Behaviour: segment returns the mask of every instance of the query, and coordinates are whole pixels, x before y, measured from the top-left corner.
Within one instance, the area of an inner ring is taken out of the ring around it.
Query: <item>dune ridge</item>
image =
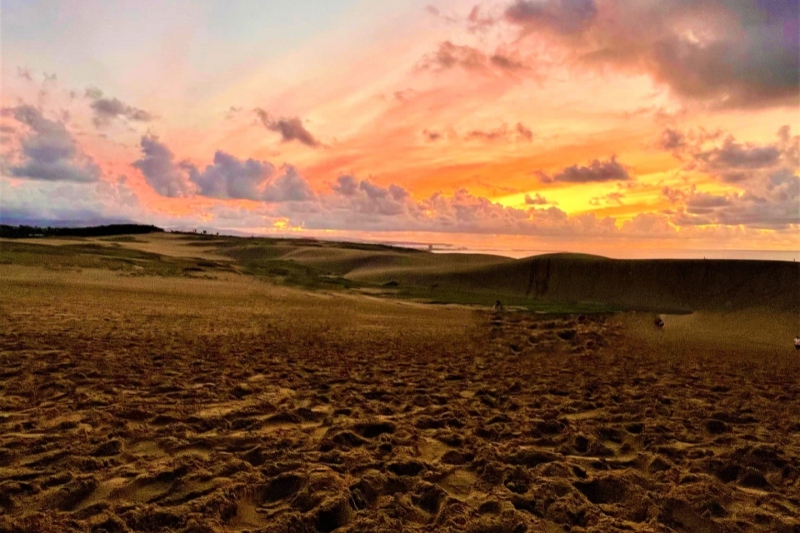
[[[551,302],[583,302],[614,306],[622,309],[664,312],[686,312],[696,310],[734,311],[750,308],[762,308],[788,312],[800,312],[800,266],[795,262],[730,260],[624,260],[581,254],[547,254],[518,260],[482,254],[435,254],[423,252],[386,250],[353,250],[324,246],[320,248],[285,244],[280,246],[234,248],[228,251],[235,258],[247,256],[255,260],[270,258],[288,260],[327,271],[354,281],[380,284],[393,282],[406,287],[429,288],[530,298]]]
[[[588,256],[556,255],[518,261],[490,256],[441,255],[369,245],[174,235],[0,242],[0,533],[237,533],[498,532],[791,533],[800,529],[800,388],[793,346],[799,314],[779,310],[792,305],[792,264],[661,261],[623,262]],[[746,310],[662,314],[667,328],[654,327],[654,313],[586,313],[541,301],[581,297],[663,308],[688,302],[726,309],[749,304]],[[519,304],[495,313],[488,308],[499,294],[504,302],[535,303],[536,314]],[[435,298],[461,299],[471,305],[430,305]]]
[[[257,239],[179,234],[153,234],[90,239],[27,239],[0,241],[0,261],[12,264],[38,264],[45,256],[60,264],[87,266],[113,261],[118,269],[146,266],[149,261],[150,271],[192,272],[213,275],[221,270],[241,272],[277,283],[307,287],[382,290],[387,297],[403,297],[445,303],[491,304],[498,299],[533,310],[553,308],[548,304],[560,304],[564,310],[584,310],[592,307],[602,311],[632,310],[674,313],[755,309],[800,314],[800,264],[795,262],[752,260],[700,260],[668,259],[626,260],[571,253],[547,254],[518,259],[482,254],[443,254],[379,245],[319,241],[304,239]]]

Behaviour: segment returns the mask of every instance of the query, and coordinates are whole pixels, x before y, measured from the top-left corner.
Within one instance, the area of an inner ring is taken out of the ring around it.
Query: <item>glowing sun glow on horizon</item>
[[[449,248],[486,247],[512,254],[514,249],[590,251],[619,256],[635,254],[680,256],[694,250],[773,250],[776,257],[800,249],[800,149],[798,13],[789,3],[733,3],[720,0],[534,0],[369,2],[364,0],[141,2],[11,0],[2,8],[3,68],[0,72],[0,223],[56,225],[131,221],[178,228],[201,227],[244,233],[289,233],[391,241],[406,233],[416,242],[437,242],[445,236]]]

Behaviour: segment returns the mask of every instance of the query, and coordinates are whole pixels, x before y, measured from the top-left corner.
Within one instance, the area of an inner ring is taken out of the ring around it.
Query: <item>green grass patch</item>
[[[122,236],[116,236],[99,238],[98,240],[105,242],[114,243],[139,243],[146,242],[129,235],[124,235]]]
[[[216,263],[190,258],[167,257],[160,254],[115,246],[96,244],[45,245],[14,242],[1,242],[0,247],[0,264],[34,266],[55,269],[102,269],[137,275],[180,276],[198,272],[233,271],[231,265]]]
[[[396,292],[395,296],[399,298],[419,300],[432,304],[444,305],[449,304],[476,305],[492,307],[499,298],[505,307],[522,307],[531,312],[562,314],[580,313],[582,314],[611,313],[623,311],[622,308],[603,304],[588,302],[554,302],[519,296],[512,296],[504,295],[500,297],[488,293],[460,291],[436,288],[411,287],[402,289]]]

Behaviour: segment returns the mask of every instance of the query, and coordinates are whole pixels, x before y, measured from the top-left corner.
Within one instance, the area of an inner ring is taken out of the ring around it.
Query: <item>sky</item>
[[[623,257],[737,256],[757,253],[781,259],[800,251],[800,0],[386,0],[4,0],[0,9],[0,223],[51,225],[137,222],[178,229],[198,228],[231,233],[424,243],[450,248],[487,249],[520,256],[530,251],[573,251]]]

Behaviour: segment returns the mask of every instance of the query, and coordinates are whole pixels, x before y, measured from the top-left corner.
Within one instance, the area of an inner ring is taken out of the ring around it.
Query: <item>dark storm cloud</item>
[[[797,88],[800,83],[800,63],[796,49],[792,50],[775,41],[765,33],[780,31],[780,27],[767,30],[751,28],[742,41],[721,41],[704,45],[688,42],[679,37],[672,37],[654,44],[652,51],[655,78],[667,84],[679,95],[690,98],[715,100],[723,107],[756,106],[768,103],[785,101],[797,97]]]
[[[553,44],[561,44],[578,64],[611,64],[626,70],[644,71],[671,89],[674,94],[684,99],[706,102],[718,107],[763,107],[796,103],[800,100],[800,41],[800,3],[796,0],[610,0],[595,3],[591,0],[516,0],[505,9],[505,21],[518,29],[520,36],[536,34],[549,38]]]
[[[268,113],[262,109],[256,109],[255,112],[262,124],[269,130],[280,134],[283,142],[297,141],[310,147],[320,147],[321,143],[306,129],[302,122],[298,117],[288,118],[274,118]]]
[[[100,170],[94,162],[79,151],[72,137],[63,123],[51,120],[43,116],[39,110],[29,105],[22,105],[17,107],[3,110],[4,114],[10,115],[30,129],[19,141],[21,150],[20,161],[10,166],[9,171],[11,176],[30,179],[48,181],[93,182],[100,178]]]

